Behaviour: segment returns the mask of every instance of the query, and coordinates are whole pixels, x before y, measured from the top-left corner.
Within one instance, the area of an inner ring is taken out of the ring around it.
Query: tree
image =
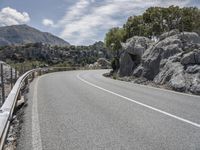
[[[113,62],[112,60],[112,65],[113,71],[117,71],[119,68],[119,63],[120,51],[122,47],[121,44],[122,40],[123,42],[125,38],[125,32],[123,28],[114,28],[110,29],[108,33],[106,35],[105,39],[105,43],[106,47],[110,50],[114,57]]]
[[[121,42],[124,41],[125,32],[123,28],[113,28],[111,29],[110,29],[108,33],[107,32],[104,42],[105,40],[105,44],[106,46],[111,52],[114,56],[115,57],[119,57],[119,54],[121,47],[122,49]]]

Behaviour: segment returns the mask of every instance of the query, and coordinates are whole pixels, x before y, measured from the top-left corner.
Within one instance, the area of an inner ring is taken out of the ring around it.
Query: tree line
[[[116,27],[109,30],[105,37],[105,44],[108,49],[116,53],[114,54],[117,56],[119,52],[118,50],[121,48],[121,42],[125,42],[128,39],[134,36],[144,36],[150,38],[154,37],[158,37],[163,33],[169,31],[173,29],[177,29],[180,31],[196,32],[200,35],[200,10],[196,7],[185,7],[181,8],[177,6],[170,6],[166,8],[164,7],[151,7],[146,10],[142,15],[134,16],[130,16],[125,24],[120,28],[121,27]]]

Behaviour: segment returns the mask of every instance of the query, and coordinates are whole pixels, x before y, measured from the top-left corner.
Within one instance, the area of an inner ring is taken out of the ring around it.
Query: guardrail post
[[[17,97],[17,100],[20,100],[21,98],[21,91],[20,89]]]
[[[25,85],[28,85],[28,76],[25,80]]]
[[[32,75],[32,81],[35,77],[35,72],[33,72]]]
[[[39,71],[39,76],[43,75],[42,74],[42,71],[40,69]]]
[[[15,83],[17,80],[17,68],[15,68]]]
[[[4,103],[5,99],[5,94],[4,81],[3,67],[3,63],[2,62],[0,66],[1,70],[1,80],[2,94],[2,105]]]
[[[13,86],[13,71],[12,66],[10,72],[11,70],[11,76],[10,81],[11,79],[10,83],[11,81],[10,85],[11,83],[11,90]]]

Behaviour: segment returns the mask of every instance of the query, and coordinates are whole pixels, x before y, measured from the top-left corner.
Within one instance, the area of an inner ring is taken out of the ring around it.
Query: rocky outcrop
[[[152,42],[151,41],[151,40],[145,37],[141,37],[135,36],[134,37],[127,40],[126,43],[122,43],[123,51],[124,51],[121,56],[120,59],[120,64],[119,75],[122,76],[128,76],[132,75],[134,69],[140,64],[142,55],[143,55],[146,50],[146,48],[147,50]]]
[[[106,69],[110,68],[110,64],[111,65],[109,61],[107,59],[103,58],[99,58],[97,61],[97,62],[101,68],[102,69]]]
[[[136,55],[140,57],[142,57],[142,56],[145,51],[150,45],[151,42],[152,44],[151,40],[145,37],[134,36],[134,37],[127,40],[126,43],[122,43],[123,50],[129,53],[129,54]]]
[[[111,68],[111,64],[107,59],[103,58],[100,58],[97,60],[98,61],[93,64],[87,65],[86,68],[89,69],[110,69]]]
[[[120,64],[119,75],[122,76],[129,76],[133,73],[132,72],[136,66],[135,62],[132,60],[131,54],[127,53],[129,52],[125,52],[121,55],[120,60]]]
[[[196,50],[194,50],[191,52],[187,53],[183,56],[181,60],[181,64],[185,65],[200,64],[200,52],[197,48]]]
[[[138,77],[145,78],[152,81],[157,84],[162,85],[166,85],[171,88],[177,91],[187,92],[191,92],[196,94],[200,94],[200,38],[198,34],[191,32],[187,32],[181,33],[176,30],[173,30],[160,36],[160,40],[155,43],[150,42],[146,38],[144,41],[143,37],[134,37],[121,46],[123,46],[124,52],[120,58],[120,63],[119,76],[132,76]],[[136,61],[133,56],[138,56],[140,59],[140,61]],[[141,40],[139,39],[143,39],[142,42],[137,42]]]

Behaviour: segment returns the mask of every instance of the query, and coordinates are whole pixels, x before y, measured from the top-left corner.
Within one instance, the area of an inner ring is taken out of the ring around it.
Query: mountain
[[[0,27],[0,46],[11,45],[17,45],[31,43],[36,43],[41,42],[46,44],[62,46],[69,46],[70,44],[62,39],[51,34],[46,32],[42,32],[34,28],[27,25],[12,25],[14,26],[10,26]]]

